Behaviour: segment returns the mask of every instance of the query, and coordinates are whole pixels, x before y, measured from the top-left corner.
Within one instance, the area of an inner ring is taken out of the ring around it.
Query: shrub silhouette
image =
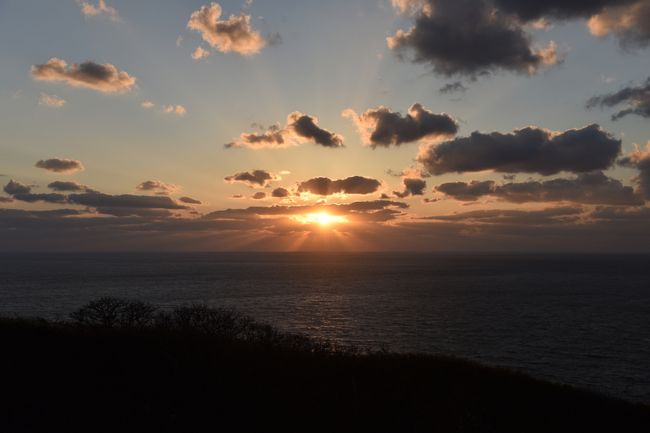
[[[70,317],[79,324],[84,325],[110,327],[122,327],[129,328],[150,326],[154,324],[155,315],[157,308],[150,304],[140,301],[135,301],[112,297],[103,297],[99,299],[91,302],[70,314]]]
[[[112,327],[117,325],[125,307],[125,301],[120,299],[109,297],[103,297],[97,300],[92,301],[78,310],[70,314],[71,318],[81,324],[86,325]]]
[[[179,332],[184,334],[203,335],[222,339],[244,341],[268,347],[274,347],[314,353],[362,353],[361,349],[336,344],[327,340],[317,340],[304,335],[281,331],[271,325],[260,323],[246,315],[231,309],[215,308],[202,304],[183,305],[166,311],[141,301],[112,297],[104,297],[89,303],[70,314],[71,319],[81,326],[109,328],[135,329]]]

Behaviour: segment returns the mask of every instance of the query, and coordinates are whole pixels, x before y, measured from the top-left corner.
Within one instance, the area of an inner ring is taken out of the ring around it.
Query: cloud
[[[368,110],[360,115],[349,109],[344,110],[342,116],[351,118],[355,123],[364,142],[374,148],[379,146],[384,147],[397,146],[426,139],[437,139],[454,136],[458,130],[458,124],[452,117],[446,114],[435,114],[425,108],[417,102],[409,108],[408,113],[404,116],[383,106]]]
[[[616,113],[612,116],[612,120],[617,120],[628,115],[637,115],[646,118],[650,118],[650,77],[645,82],[645,83],[639,86],[630,86],[613,93],[597,96],[590,99],[587,103],[587,108],[592,108],[597,106],[606,107],[612,107],[625,104],[625,108]]]
[[[254,188],[267,187],[271,182],[281,180],[280,177],[264,170],[255,170],[251,172],[240,172],[230,176],[225,177],[224,180],[229,183],[242,183],[250,187]]]
[[[500,185],[493,181],[451,182],[442,184],[436,187],[437,191],[457,200],[464,201],[475,201],[485,196],[489,196],[513,203],[542,202],[568,202],[592,205],[639,206],[644,204],[644,200],[630,187],[624,185],[618,180],[608,177],[601,172],[583,173],[572,179],[555,179],[544,181],[530,181],[518,183],[507,183]]]
[[[354,202],[347,204],[323,204],[287,206],[251,207],[244,209],[229,209],[217,211],[207,214],[204,218],[210,220],[250,220],[259,221],[271,217],[288,217],[320,212],[326,212],[336,215],[347,216],[354,220],[381,222],[391,220],[401,215],[401,211],[409,207],[406,203],[386,200]]]
[[[142,251],[215,250],[249,250],[286,251],[298,248],[305,250],[361,250],[502,252],[550,252],[567,251],[648,252],[650,243],[650,208],[600,207],[592,211],[578,206],[553,207],[539,210],[513,210],[493,209],[431,216],[426,219],[408,218],[405,212],[409,205],[398,201],[377,200],[344,204],[324,204],[285,206],[263,206],[220,210],[200,217],[190,216],[189,212],[181,217],[163,209],[138,209],[135,214],[128,208],[114,208],[111,219],[89,209],[64,209],[41,211],[0,208],[0,249],[7,251],[122,251],[126,249]],[[304,215],[323,212],[342,217],[348,222],[324,230]]]
[[[201,46],[197,46],[195,50],[193,51],[191,55],[192,59],[197,60],[199,60],[208,57],[210,54],[210,52],[202,47]]]
[[[56,58],[51,58],[46,64],[34,65],[31,69],[31,73],[33,78],[40,81],[56,81],[63,82],[74,87],[80,87],[92,89],[104,93],[123,93],[132,90],[136,84],[136,78],[123,71],[119,71],[114,65],[108,63],[104,64],[99,64],[91,61],[87,61],[80,64],[74,64],[70,66],[63,60]]]
[[[8,197],[0,196],[0,203],[10,203],[14,201],[15,200],[11,197]]]
[[[10,178],[10,181],[5,185],[3,189],[6,193],[10,195],[23,194],[29,194],[31,191],[31,187],[27,185],[21,183]]]
[[[474,201],[486,195],[490,195],[494,192],[496,185],[494,181],[472,181],[470,182],[450,182],[439,185],[435,188],[435,190],[455,199],[461,201]]]
[[[285,148],[311,142],[325,147],[334,148],[339,148],[344,146],[344,138],[340,135],[329,131],[318,126],[318,118],[295,111],[291,113],[287,116],[287,125],[281,128],[275,125],[259,133],[244,133],[240,135],[239,139],[225,145],[226,148],[239,147],[246,147],[252,149],[274,149]]]
[[[266,197],[266,193],[264,192],[257,192],[251,196],[252,199],[257,200],[265,199]]]
[[[440,215],[423,218],[428,220],[449,221],[474,223],[493,224],[541,225],[551,225],[577,221],[583,213],[583,208],[574,206],[564,206],[531,211],[525,210],[481,210],[457,213],[448,215]]]
[[[552,175],[563,171],[581,173],[606,169],[612,165],[621,151],[621,141],[616,139],[597,125],[593,124],[580,129],[571,129],[564,132],[555,132],[531,126],[505,134],[497,132],[488,133],[474,132],[468,137],[458,138],[421,149],[417,159],[431,175],[438,175],[449,173],[475,172],[487,170],[504,173],[538,173],[542,175]]]
[[[106,218],[89,210],[60,209],[55,211],[32,211],[12,209],[0,209],[0,250],[72,250],[77,251],[172,250],[187,246],[193,250],[231,250],[242,249],[285,250],[298,239],[306,249],[323,249],[321,239],[325,233],[314,223],[299,217],[306,214],[320,212],[344,216],[348,222],[334,229],[346,239],[356,240],[363,236],[372,236],[371,231],[387,222],[395,222],[408,206],[404,203],[387,201],[374,201],[345,204],[255,207],[217,211],[203,217],[175,217],[163,209],[141,209],[135,214],[129,208],[113,209],[113,217]],[[362,244],[351,244],[355,248],[366,246],[362,238]]]
[[[629,3],[629,4],[607,7],[603,9],[600,13],[591,17],[588,23],[591,33],[601,37],[613,34],[617,36],[622,46],[627,47],[644,47],[650,45],[650,1],[646,0],[638,0],[636,1],[629,1],[609,2],[612,3]]]
[[[88,191],[92,191],[88,186],[72,181],[55,181],[48,184],[48,188],[49,188],[55,191],[62,192],[69,192]]]
[[[650,142],[648,142],[645,149],[642,149],[638,147],[631,153],[618,160],[620,165],[633,168],[639,169],[639,175],[634,180],[637,185],[639,192],[648,200],[650,200]]]
[[[193,12],[187,26],[190,29],[198,31],[201,35],[203,40],[215,49],[223,53],[233,52],[243,55],[253,55],[258,53],[268,43],[260,33],[252,28],[251,23],[251,16],[243,13],[239,15],[231,15],[228,19],[220,20],[222,9],[220,5],[216,3],[210,3],[212,4],[203,6],[198,10]]]
[[[325,147],[332,147],[334,148],[343,146],[343,138],[339,135],[321,128],[317,126],[318,119],[298,112],[294,112],[289,115],[289,124],[297,136],[315,142],[315,143]]]
[[[85,169],[81,161],[69,159],[61,158],[53,158],[45,160],[39,160],[35,165],[36,167],[50,171],[58,173],[70,174],[82,171]]]
[[[20,193],[12,195],[15,200],[29,203],[42,202],[57,204],[63,204],[67,203],[67,198],[65,195],[58,193]]]
[[[339,180],[334,180],[324,177],[314,178],[298,183],[298,192],[302,193],[307,192],[318,195],[326,196],[336,194],[370,194],[376,192],[381,186],[381,182],[377,180],[360,176],[353,176]]]
[[[148,100],[146,100],[142,102],[141,105],[143,108],[148,109],[153,108],[155,105],[152,101]]]
[[[291,194],[290,193],[286,188],[278,187],[272,191],[272,197],[279,198],[284,198],[289,196]]]
[[[400,198],[405,198],[409,196],[424,195],[425,190],[427,185],[425,180],[420,178],[409,178],[407,177],[403,179],[404,189],[402,192],[394,192],[395,195]]]
[[[66,100],[63,99],[55,95],[49,95],[45,93],[41,93],[39,99],[39,105],[54,108],[61,108],[66,104]]]
[[[170,114],[174,114],[180,116],[184,116],[187,112],[186,108],[184,106],[180,105],[164,105],[162,109],[163,113]]]
[[[445,85],[439,89],[439,93],[443,94],[462,93],[466,92],[468,88],[464,86],[462,82],[458,81],[451,83],[449,83]]]
[[[416,2],[398,1],[401,10],[406,10],[401,5],[416,5],[415,10],[414,25],[408,30],[399,30],[394,36],[387,38],[388,46],[402,58],[406,58],[406,53],[413,53],[411,58],[414,62],[430,64],[435,72],[444,76],[466,76],[474,78],[480,75],[501,70],[526,74],[534,74],[543,66],[554,65],[559,61],[554,42],[544,48],[534,48],[530,36],[526,33],[520,20],[509,14],[499,12],[489,0],[429,0]]]
[[[633,3],[639,0],[494,0],[495,5],[505,12],[514,13],[522,20],[527,22],[534,21],[544,18],[566,19],[587,18],[599,13],[608,7]]]
[[[137,191],[146,191],[155,192],[158,194],[171,194],[176,192],[180,190],[180,187],[176,185],[167,183],[157,180],[148,180],[143,182],[136,186]]]
[[[97,6],[91,3],[86,1],[82,1],[78,0],[77,2],[80,8],[83,15],[87,17],[94,17],[98,16],[105,15],[114,21],[120,21],[121,19],[118,12],[114,7],[108,6],[105,0],[99,0]]]
[[[69,203],[96,208],[99,213],[118,215],[135,215],[142,214],[141,210],[159,209],[170,210],[185,210],[190,208],[187,206],[181,205],[168,196],[160,195],[153,196],[124,194],[120,195],[112,195],[95,192],[87,192],[79,194],[71,194],[66,197]]]
[[[183,196],[185,197],[181,197],[177,200],[183,203],[196,205],[200,205],[203,203],[200,201],[189,197]]]

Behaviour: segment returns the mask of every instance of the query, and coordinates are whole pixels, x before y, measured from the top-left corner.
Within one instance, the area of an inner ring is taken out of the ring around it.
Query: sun
[[[310,213],[296,216],[295,219],[300,222],[304,224],[318,224],[324,227],[330,226],[334,224],[339,224],[349,222],[345,216],[337,215],[332,215],[326,212],[317,212],[315,213]]]

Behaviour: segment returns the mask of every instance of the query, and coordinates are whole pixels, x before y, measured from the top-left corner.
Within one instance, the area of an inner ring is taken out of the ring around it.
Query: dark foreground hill
[[[73,314],[74,322],[64,323],[14,319],[0,320],[0,432],[205,432],[209,431],[358,432],[650,432],[650,408],[632,404],[583,391],[535,380],[517,373],[450,358],[361,352],[280,332],[235,313],[193,306],[162,313],[144,304],[105,299]]]

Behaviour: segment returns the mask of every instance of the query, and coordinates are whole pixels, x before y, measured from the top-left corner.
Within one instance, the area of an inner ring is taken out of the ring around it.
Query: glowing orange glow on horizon
[[[316,212],[314,213],[309,213],[307,214],[294,216],[293,219],[301,223],[306,224],[318,224],[323,227],[330,226],[336,224],[347,223],[348,219],[344,216],[338,215],[332,215],[326,212]]]

